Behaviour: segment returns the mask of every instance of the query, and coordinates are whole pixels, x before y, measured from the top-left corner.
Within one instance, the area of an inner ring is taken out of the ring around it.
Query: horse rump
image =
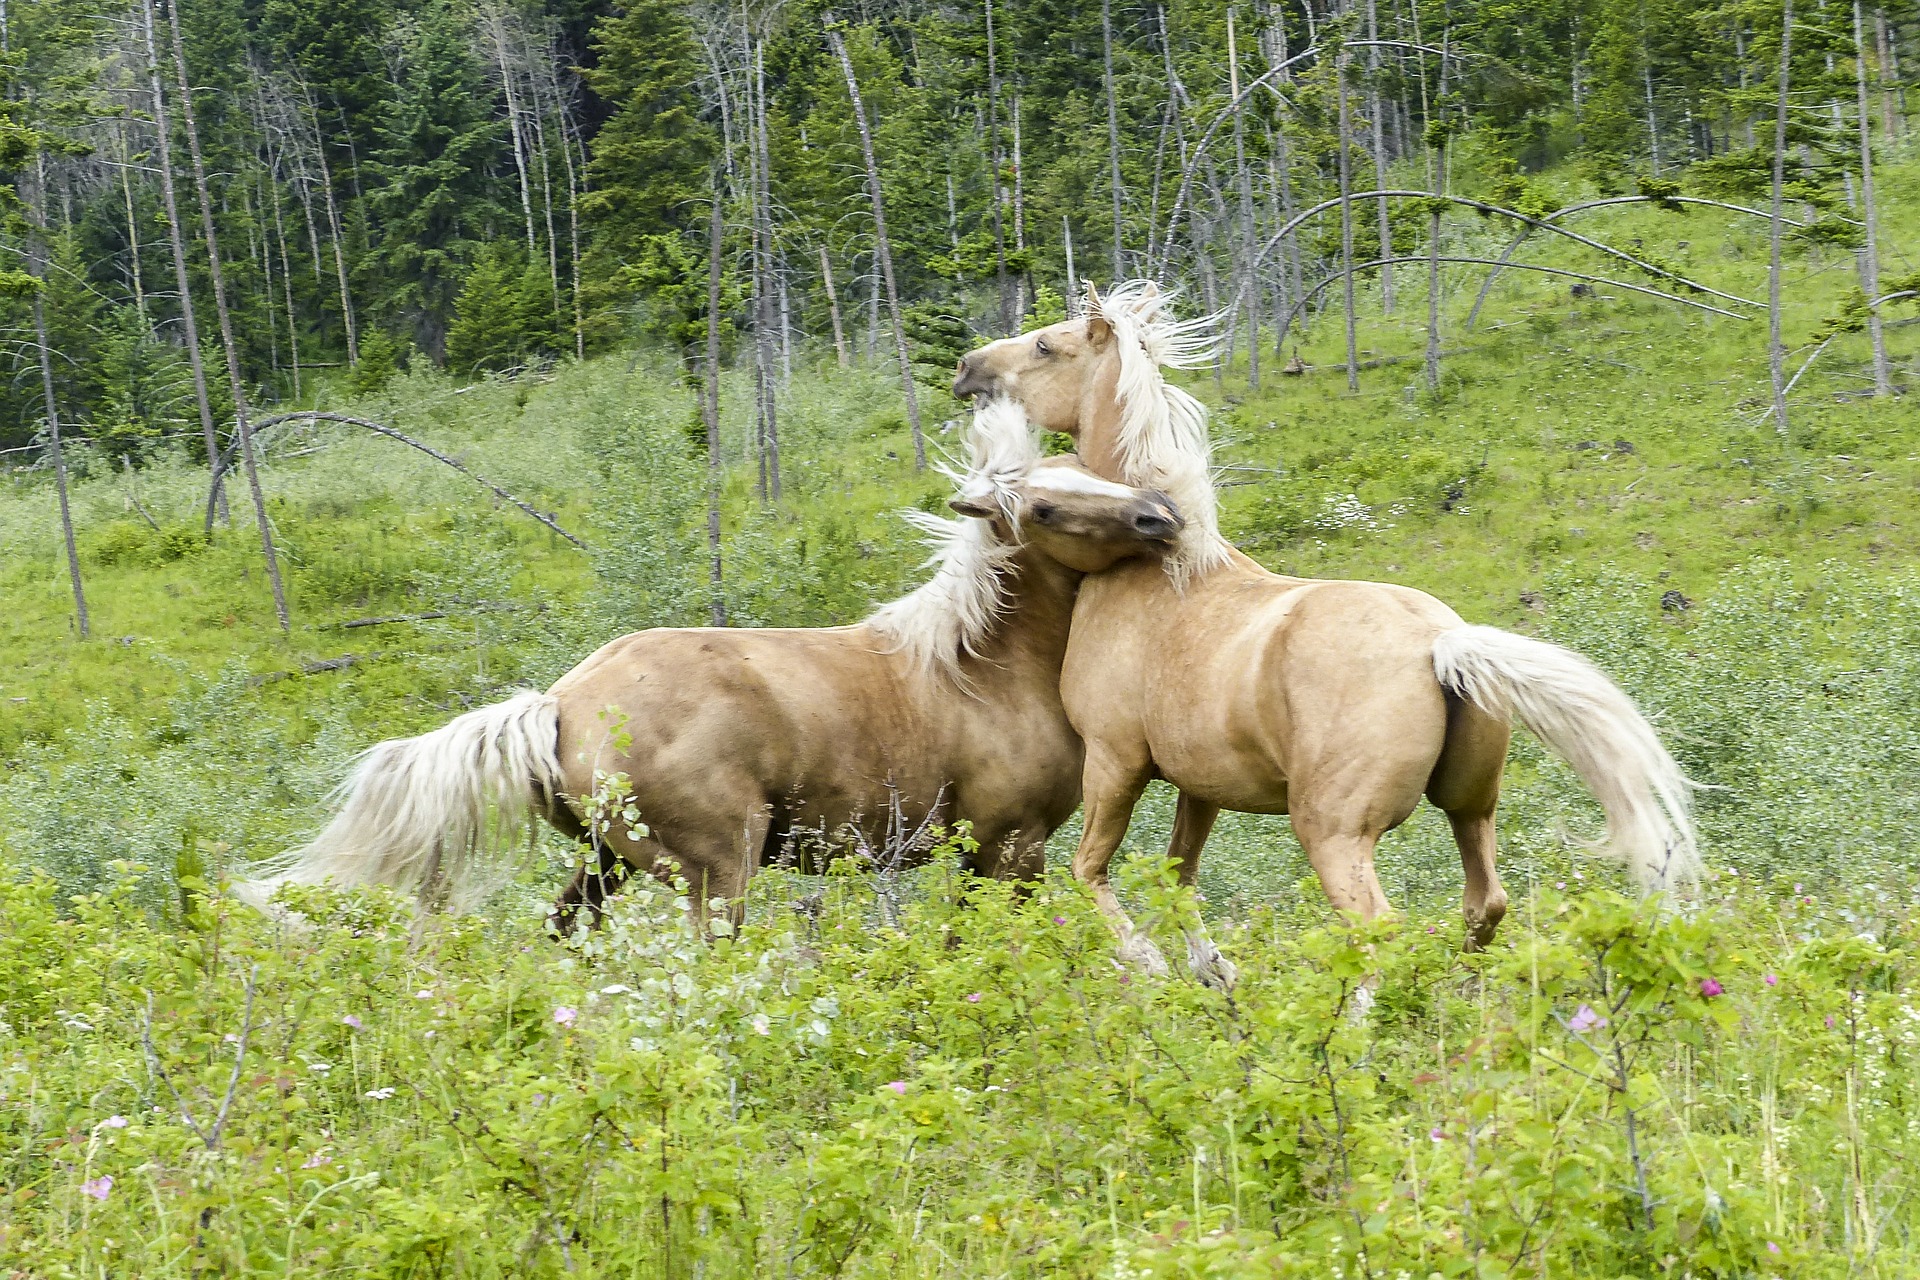
[[[1561,647],[1486,626],[1465,626],[1440,634],[1433,644],[1434,673],[1445,688],[1489,714],[1521,723],[1572,767],[1603,808],[1607,825],[1606,848],[1625,864],[1646,893],[1664,890],[1699,877],[1701,866],[1689,808],[1692,785],[1633,701],[1585,657]]]
[[[512,854],[532,817],[558,801],[561,773],[558,752],[559,712],[554,697],[529,690],[500,703],[463,714],[441,728],[417,737],[381,742],[360,755],[351,773],[331,796],[337,812],[312,841],[266,864],[260,877],[231,885],[233,895],[263,912],[282,884],[328,884],[342,888],[383,885],[417,895],[424,906],[468,910],[510,879],[516,867]]]

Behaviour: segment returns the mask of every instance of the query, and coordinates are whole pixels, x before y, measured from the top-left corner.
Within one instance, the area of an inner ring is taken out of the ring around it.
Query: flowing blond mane
[[[865,622],[889,641],[889,652],[904,652],[915,670],[924,675],[939,674],[964,685],[961,664],[966,655],[978,655],[1008,608],[1008,565],[1019,544],[1001,540],[991,521],[967,518],[953,519],[910,508],[898,514],[924,536],[933,553],[923,566],[934,569],[933,577],[910,594],[880,607]],[[994,400],[979,406],[969,434],[971,461],[964,473],[942,466],[963,496],[997,503],[1011,520],[1015,513],[1013,488],[1039,460],[1038,443],[1022,408],[1012,401]]]
[[[1102,296],[1089,295],[1089,312],[1097,311],[1114,329],[1121,361],[1116,391],[1120,407],[1117,447],[1124,480],[1135,485],[1161,489],[1173,499],[1186,523],[1177,552],[1166,561],[1168,573],[1180,584],[1227,562],[1229,546],[1219,533],[1206,407],[1188,393],[1165,382],[1162,367],[1193,368],[1212,362],[1218,343],[1216,319],[1210,315],[1181,321],[1171,315],[1171,297],[1148,280],[1124,282]]]

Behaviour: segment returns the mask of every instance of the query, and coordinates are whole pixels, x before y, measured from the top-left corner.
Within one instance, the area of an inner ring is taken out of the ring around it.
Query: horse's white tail
[[[1691,784],[1632,700],[1584,657],[1558,646],[1484,626],[1467,626],[1441,633],[1433,647],[1434,670],[1442,685],[1490,714],[1519,721],[1573,768],[1606,813],[1608,846],[1649,893],[1697,878],[1701,867],[1689,811]]]
[[[419,895],[423,905],[468,910],[511,877],[515,867],[509,856],[537,806],[560,792],[557,701],[545,693],[523,692],[504,702],[461,715],[443,727],[418,737],[381,742],[362,754],[348,777],[332,795],[338,811],[312,842],[275,860],[264,877],[232,885],[236,897],[262,910],[281,884],[383,885]]]

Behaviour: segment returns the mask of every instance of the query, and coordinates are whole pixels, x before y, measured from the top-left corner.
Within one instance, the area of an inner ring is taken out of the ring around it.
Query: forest
[[[1920,9],[1910,0],[1112,0],[743,4],[317,0],[0,2],[0,298],[8,378],[0,387],[0,1273],[40,1277],[260,1275],[787,1277],[1800,1277],[1901,1280],[1920,1269],[1920,889],[1911,836],[1920,817],[1920,343],[1920,159],[1912,98]],[[583,852],[543,828],[502,890],[466,913],[429,912],[387,888],[295,887],[266,915],[232,889],[322,828],[359,753],[549,685],[611,639],[646,627],[846,628],[930,580],[922,531],[968,470],[968,410],[949,395],[960,354],[1070,318],[1130,278],[1153,279],[1214,338],[1213,359],[1166,375],[1205,407],[1220,535],[1278,573],[1418,586],[1465,618],[1582,653],[1631,697],[1691,780],[1704,876],[1679,896],[1642,897],[1591,845],[1600,814],[1581,778],[1530,734],[1515,735],[1497,818],[1506,921],[1475,951],[1449,820],[1425,804],[1379,843],[1379,879],[1396,914],[1368,922],[1335,911],[1285,816],[1222,813],[1191,892],[1168,864],[1176,795],[1153,782],[1113,865],[1118,897],[1176,961],[1163,978],[1119,962],[1110,925],[1069,867],[1083,819],[1053,831],[1036,884],[963,876],[971,829],[929,828],[917,870],[885,848],[754,875],[738,917],[701,924],[693,885],[631,881],[596,929],[556,939],[546,912]],[[1223,990],[1178,962],[1182,923],[1199,913],[1239,977]]]

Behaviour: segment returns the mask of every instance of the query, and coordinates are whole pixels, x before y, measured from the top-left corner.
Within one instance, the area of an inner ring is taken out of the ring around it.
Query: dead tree
[[[1854,0],[1853,8],[1862,213],[1865,239],[1859,256],[1859,272],[1865,297],[1870,300],[1879,296],[1878,235],[1874,180],[1866,38],[1861,0]],[[1887,396],[1894,393],[1881,316],[1877,308],[1869,307],[1867,326],[1871,345],[1875,396]]]
[[[1784,440],[1791,440],[1784,377],[1785,350],[1782,335],[1782,209],[1789,106],[1790,67],[1793,21],[1793,0],[1783,0],[1782,47],[1780,52],[1771,190],[1771,202],[1768,312],[1769,316],[1769,369],[1776,428]]]
[[[290,631],[290,614],[252,444],[245,389],[226,296],[224,274],[208,185],[197,132],[176,0],[168,11],[174,65],[177,79],[182,119],[207,250],[210,278],[233,402],[238,443],[255,511],[278,621],[283,632]],[[149,24],[155,0],[144,0]]]
[[[883,195],[870,126],[866,116],[855,73],[835,16],[830,10],[823,14],[827,41],[843,72],[860,138],[868,189],[875,226],[876,250],[880,265],[902,381],[917,471],[924,471],[926,464],[926,451],[909,351],[902,317],[885,220]]]

